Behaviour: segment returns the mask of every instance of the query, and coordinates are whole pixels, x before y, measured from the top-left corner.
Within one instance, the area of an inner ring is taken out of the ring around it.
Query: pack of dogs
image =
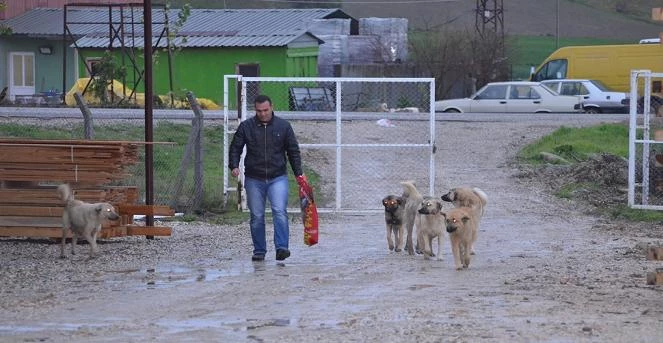
[[[475,254],[474,245],[478,236],[480,221],[484,214],[488,199],[486,193],[479,188],[466,186],[453,188],[440,197],[424,196],[418,191],[413,181],[402,181],[403,193],[399,195],[390,194],[383,198],[388,248],[392,251],[399,252],[406,249],[409,255],[421,254],[426,259],[433,259],[442,260],[442,251],[443,241],[445,230],[449,237],[456,270],[469,268],[471,256]],[[437,241],[437,252],[433,253],[433,241]],[[416,245],[413,244],[413,234],[416,226]],[[445,209],[445,203],[450,203],[453,207]]]
[[[440,197],[423,196],[418,190],[414,181],[403,181],[399,183],[403,189],[402,195],[387,195],[382,201],[385,216],[387,243],[390,251],[400,252],[406,250],[409,255],[422,254],[424,258],[442,260],[442,249],[445,230],[449,236],[455,268],[461,270],[469,267],[471,255],[475,254],[474,245],[477,239],[480,221],[484,214],[488,199],[487,194],[477,187],[459,187],[453,188]],[[90,246],[89,257],[93,258],[99,251],[97,244],[97,236],[105,221],[119,220],[119,216],[112,204],[106,202],[88,203],[75,199],[74,193],[68,184],[62,184],[57,187],[57,194],[65,204],[62,217],[62,233],[60,257],[66,258],[65,249],[67,234],[71,232],[71,254],[74,255],[78,237],[85,238]],[[451,203],[454,207],[444,210],[444,203]],[[433,254],[433,243],[436,239],[438,249]],[[416,226],[416,244],[413,240]]]

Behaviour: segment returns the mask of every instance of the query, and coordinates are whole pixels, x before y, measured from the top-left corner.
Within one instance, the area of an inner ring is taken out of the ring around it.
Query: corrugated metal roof
[[[308,23],[315,19],[351,17],[338,9],[193,9],[177,35],[187,37],[187,42],[179,46],[192,47],[251,46],[282,46],[307,33]],[[142,19],[142,9],[126,8],[122,11],[115,9],[109,13],[107,8],[92,8],[70,7],[66,12],[69,32],[76,38],[81,38],[76,43],[81,47],[107,47],[111,30],[117,31],[121,27],[127,37],[134,36],[137,45],[142,43],[143,30]],[[43,36],[61,36],[64,29],[64,9],[37,8],[17,17],[4,21],[4,24],[10,27],[14,35]],[[163,30],[165,19],[165,11],[161,9],[153,9],[153,37],[159,37]],[[169,20],[173,22],[177,19],[178,9],[171,9],[168,13]],[[124,45],[131,46],[127,38]],[[115,31],[112,35],[121,35]]]
[[[310,36],[312,40],[322,41],[308,32],[302,31],[302,32],[285,35],[251,36],[187,36],[185,43],[181,38],[177,38],[175,45],[179,47],[239,47],[262,46],[284,46],[296,39],[302,36]],[[109,47],[109,41],[108,37],[84,37],[76,41],[76,46],[80,48],[104,48]],[[125,37],[125,46],[133,46],[139,48],[144,48],[143,36],[135,36],[133,44],[130,37]],[[165,48],[167,43],[165,39],[158,40],[157,38],[153,38],[153,46],[158,43],[158,47]],[[122,46],[121,42],[117,39],[113,41],[113,47],[118,48]]]

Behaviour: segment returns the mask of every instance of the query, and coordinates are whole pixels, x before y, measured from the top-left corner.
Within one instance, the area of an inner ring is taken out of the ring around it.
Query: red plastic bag
[[[304,226],[304,243],[309,247],[318,243],[318,232],[319,234],[317,208],[314,201],[313,192],[305,177],[303,176],[297,178],[299,185],[300,202],[302,213],[302,219]]]

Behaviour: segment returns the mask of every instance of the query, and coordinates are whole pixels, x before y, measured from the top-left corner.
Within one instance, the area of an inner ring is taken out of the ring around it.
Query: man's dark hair
[[[268,102],[271,106],[272,102],[269,96],[260,94],[262,95],[259,95],[255,98],[254,103],[255,104],[267,102]]]

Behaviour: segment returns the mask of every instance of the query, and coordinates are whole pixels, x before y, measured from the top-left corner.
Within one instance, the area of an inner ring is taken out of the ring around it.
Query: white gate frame
[[[229,154],[229,148],[230,140],[234,131],[228,130],[230,112],[228,108],[230,91],[230,80],[235,79],[240,83],[242,120],[247,119],[246,82],[274,81],[285,82],[334,82],[336,86],[335,112],[336,128],[336,144],[300,144],[301,147],[332,148],[336,149],[336,181],[335,208],[319,208],[318,212],[362,212],[364,211],[343,210],[341,206],[342,193],[341,188],[342,177],[341,168],[342,157],[341,152],[343,147],[427,147],[429,151],[429,195],[434,197],[435,187],[435,154],[436,150],[435,139],[435,78],[371,78],[295,77],[244,77],[240,75],[224,75],[223,96],[224,132],[223,139],[224,145],[223,158],[224,164],[223,189],[226,200],[229,191],[238,191],[236,187],[229,187],[229,173],[227,169]],[[342,82],[430,82],[429,107],[429,131],[430,137],[427,144],[343,144],[341,138],[342,98]],[[240,179],[242,186],[244,183],[243,164],[240,160]],[[241,208],[246,211],[245,194],[242,188],[242,201]],[[288,208],[288,212],[298,212],[299,208]]]
[[[663,144],[663,141],[651,140],[650,119],[651,121],[650,103],[652,78],[663,78],[663,73],[653,73],[649,70],[632,70],[630,75],[629,116],[629,142],[628,195],[628,206],[636,209],[663,210],[663,206],[649,204],[650,180],[649,176],[651,147],[652,144]],[[638,121],[637,106],[639,97],[638,92],[638,79],[642,78],[644,83],[643,92],[643,105],[642,124],[638,127]],[[635,177],[636,173],[636,164],[637,144],[642,144],[642,163],[641,167],[642,179],[642,183],[636,183]],[[642,197],[640,203],[636,205],[635,198],[635,187],[640,185]],[[637,139],[637,129],[642,129],[642,135],[643,139]]]

